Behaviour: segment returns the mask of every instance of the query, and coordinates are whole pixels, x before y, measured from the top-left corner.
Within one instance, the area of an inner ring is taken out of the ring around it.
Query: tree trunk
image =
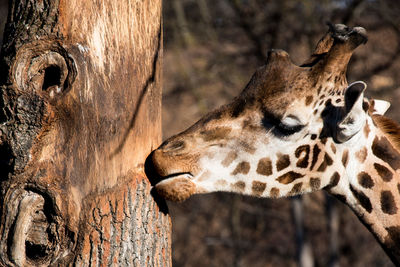
[[[144,173],[144,162],[147,154],[159,144],[161,139],[161,71],[162,47],[161,0],[125,1],[105,0],[101,1],[61,0],[11,0],[0,59],[0,220],[0,264],[9,266],[86,265],[107,266],[171,266],[171,223],[163,201],[153,198],[150,192],[151,187]]]

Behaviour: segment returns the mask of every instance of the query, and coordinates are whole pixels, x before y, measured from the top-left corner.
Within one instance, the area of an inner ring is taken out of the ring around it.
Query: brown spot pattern
[[[230,151],[222,162],[221,161],[222,166],[227,167],[234,161],[237,157],[238,156],[236,152],[232,151],[231,152]]]
[[[258,181],[253,181],[252,184],[252,191],[254,195],[259,196],[263,193],[266,187],[266,183],[265,183]]]
[[[227,181],[220,179],[216,181],[215,184],[217,187],[219,186],[223,187],[227,185]]]
[[[314,167],[318,159],[318,156],[321,151],[317,144],[315,144],[313,148],[313,153],[312,162],[310,167],[311,171]]]
[[[322,85],[320,85],[317,90],[317,94],[321,94],[320,93],[322,89]]]
[[[387,182],[391,181],[393,177],[393,173],[387,168],[384,166],[377,163],[374,163],[374,166],[376,170],[382,179],[383,181]]]
[[[329,166],[333,164],[333,161],[331,157],[326,153],[325,152],[324,159],[324,160],[319,167],[317,171],[322,172],[324,172],[326,170],[327,166]]]
[[[393,194],[389,191],[385,191],[387,190],[381,192],[381,196],[380,200],[381,204],[381,208],[384,213],[392,215],[396,213],[397,212],[397,208]]]
[[[311,104],[313,100],[313,96],[311,95],[310,95],[306,97],[305,101],[305,105],[307,106]]]
[[[233,184],[233,188],[234,190],[239,192],[243,192],[245,188],[245,183],[243,181],[239,181]]]
[[[370,130],[370,128],[368,123],[368,121],[365,125],[363,130],[364,132],[365,137],[368,138]]]
[[[245,129],[246,129],[253,131],[257,131],[262,128],[259,125],[255,124],[251,118],[244,120],[242,124],[242,128]]]
[[[315,191],[319,189],[321,184],[321,182],[320,178],[311,178],[310,181],[310,186],[313,192],[314,191]]]
[[[328,190],[334,187],[338,184],[340,180],[340,176],[338,172],[336,172],[331,176],[329,184],[324,188],[324,189]]]
[[[342,163],[344,167],[347,167],[348,161],[348,155],[349,151],[347,149],[345,150],[344,151],[342,157]]]
[[[239,144],[241,148],[242,149],[247,152],[251,154],[254,154],[256,150],[256,148],[251,144],[245,141],[240,141]]]
[[[396,170],[400,168],[400,155],[394,148],[387,139],[387,138],[383,137],[381,138],[375,137],[374,142],[373,140],[372,150],[374,155],[386,162],[392,167],[392,169]]]
[[[258,163],[256,172],[261,175],[263,175],[268,176],[272,174],[272,164],[271,160],[268,157],[260,159]]]
[[[296,195],[300,193],[302,188],[302,184],[304,183],[300,182],[296,184],[292,187],[292,188],[290,192],[288,194],[292,196],[292,195]]]
[[[239,163],[231,174],[234,175],[236,175],[240,173],[241,174],[246,174],[248,173],[250,169],[250,165],[249,162],[246,162],[244,161]]]
[[[363,109],[366,113],[368,110],[370,105],[369,105],[368,101],[363,101],[362,106]]]
[[[400,182],[399,184],[398,182],[397,187],[397,188],[400,195]]]
[[[374,185],[374,183],[371,177],[368,173],[364,172],[360,172],[358,175],[358,182],[362,187],[367,188],[372,188]]]
[[[281,155],[278,160],[276,164],[277,170],[278,171],[282,170],[286,168],[290,165],[290,160],[289,155],[285,154],[286,155]]]
[[[200,132],[204,141],[209,141],[225,139],[230,132],[231,132],[231,128],[227,127],[216,127],[216,128],[209,130],[205,130]]]
[[[298,147],[295,152],[295,156],[300,159],[296,162],[296,166],[302,168],[306,168],[308,165],[310,149],[310,146],[308,145],[303,145],[299,147]],[[303,153],[303,157],[302,155]]]
[[[336,148],[334,144],[335,143],[331,143],[331,149],[334,154],[336,154]]]
[[[366,147],[363,147],[363,148],[359,150],[359,151],[355,153],[355,155],[359,161],[360,163],[364,163],[365,159],[366,161],[367,155],[368,152]]]
[[[270,196],[272,198],[278,198],[279,196],[280,190],[277,188],[273,187],[272,189],[271,187]]]
[[[371,213],[372,209],[372,207],[371,203],[369,199],[363,192],[359,191],[358,191],[351,185],[350,184],[350,189],[353,195],[357,200],[360,205],[369,213]]]
[[[339,173],[337,172],[335,172],[332,176],[330,180],[330,184],[334,186],[335,186],[339,183],[340,177]]]
[[[303,177],[304,175],[301,174],[296,172],[291,171],[289,172],[284,174],[280,176],[276,179],[277,181],[283,184],[288,184],[299,178]]]

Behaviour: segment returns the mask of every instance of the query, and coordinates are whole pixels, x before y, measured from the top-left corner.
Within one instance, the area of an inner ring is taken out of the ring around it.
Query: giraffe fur
[[[287,53],[281,50],[270,50],[266,65],[257,70],[241,94],[230,103],[211,112],[185,131],[168,139],[150,155],[151,163],[160,180],[155,186],[158,193],[169,200],[182,201],[195,194],[224,191],[268,198],[287,197],[322,190],[326,190],[347,204],[374,235],[395,264],[400,264],[400,125],[383,116],[390,104],[385,101],[364,98],[366,83],[358,81],[348,85],[346,77],[347,65],[355,49],[367,40],[366,31],[359,27],[352,28],[340,24],[331,26],[327,34],[321,39],[310,59],[300,66],[293,64]]]

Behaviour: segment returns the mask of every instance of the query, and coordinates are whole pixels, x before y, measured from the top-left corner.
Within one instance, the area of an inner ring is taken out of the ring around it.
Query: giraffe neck
[[[349,179],[341,179],[339,187],[328,190],[338,198],[350,206],[359,218],[374,235],[387,253],[397,265],[400,265],[400,154],[398,149],[392,139],[378,126],[375,130],[375,134],[368,133],[369,129],[363,133],[367,136],[367,144],[364,146],[359,146],[353,151],[349,153],[349,162],[344,175]]]

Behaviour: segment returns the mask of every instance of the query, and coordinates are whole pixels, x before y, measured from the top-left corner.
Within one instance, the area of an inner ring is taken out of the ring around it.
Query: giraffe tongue
[[[191,180],[187,174],[184,174],[176,176],[164,180],[155,185],[158,194],[168,200],[176,202],[182,202],[188,198],[192,195],[196,193],[196,186]]]

